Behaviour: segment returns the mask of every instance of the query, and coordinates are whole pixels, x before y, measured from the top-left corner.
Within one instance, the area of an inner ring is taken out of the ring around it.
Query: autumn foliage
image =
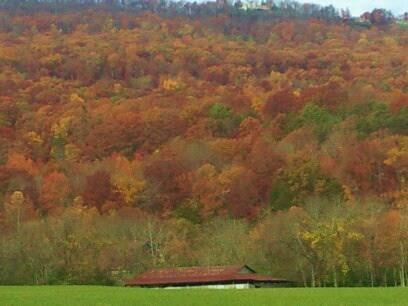
[[[36,255],[44,269],[19,271],[20,275],[1,270],[13,257],[10,239],[1,240],[0,247],[10,249],[0,255],[0,282],[49,283],[61,281],[77,283],[110,281],[110,270],[140,271],[150,266],[200,264],[207,253],[213,264],[253,259],[256,267],[299,280],[306,285],[405,284],[407,279],[408,139],[408,31],[397,24],[382,24],[375,15],[373,20],[383,26],[366,28],[318,19],[273,19],[241,17],[233,14],[171,17],[150,12],[134,12],[85,9],[54,14],[43,11],[31,13],[0,11],[0,230],[12,237],[23,237],[25,248],[34,248],[28,240],[41,239],[43,253]],[[101,261],[94,268],[86,260],[95,256]],[[54,266],[46,266],[48,256],[59,258]],[[293,262],[293,269],[282,268],[281,262]],[[142,266],[135,263],[147,254]]]

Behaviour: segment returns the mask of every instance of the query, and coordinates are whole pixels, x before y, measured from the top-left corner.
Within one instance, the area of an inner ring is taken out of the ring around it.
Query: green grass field
[[[370,305],[389,305],[408,306],[408,288],[342,288],[338,289],[332,288],[317,289],[299,288],[287,288],[240,290],[216,290],[200,289],[168,290],[143,289],[116,287],[89,286],[5,286],[0,288],[0,306],[7,306],[33,305],[40,306],[57,306],[62,305],[83,306],[133,305],[142,306],[201,305],[205,306],[216,305],[226,306],[233,305],[241,305],[245,306],[256,305],[288,305],[292,306],[347,305],[365,306]]]

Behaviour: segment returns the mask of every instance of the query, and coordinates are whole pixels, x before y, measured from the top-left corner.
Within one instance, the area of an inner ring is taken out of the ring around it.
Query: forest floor
[[[191,306],[195,305],[200,306],[220,305],[225,306],[231,305],[256,306],[260,305],[317,306],[329,306],[333,305],[356,306],[376,305],[381,306],[385,305],[408,306],[408,288],[321,288],[317,289],[305,288],[284,288],[241,290],[213,290],[205,289],[163,290],[127,288],[121,287],[87,286],[0,286],[0,306],[58,306],[62,305],[83,306],[133,305],[142,306],[159,306],[164,305]]]

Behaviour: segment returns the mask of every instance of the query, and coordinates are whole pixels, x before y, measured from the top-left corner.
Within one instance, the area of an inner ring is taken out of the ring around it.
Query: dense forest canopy
[[[244,10],[238,5],[221,2],[200,4],[156,2],[61,2],[1,1],[0,19],[0,283],[110,283],[128,273],[143,271],[149,267],[246,262],[263,271],[311,286],[336,285],[405,285],[408,279],[408,37],[406,22],[397,22],[383,10],[375,10],[360,20],[317,6],[309,12],[303,7],[268,4],[270,8]]]

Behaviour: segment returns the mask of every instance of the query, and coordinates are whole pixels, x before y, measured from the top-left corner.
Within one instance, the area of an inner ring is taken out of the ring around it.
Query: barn
[[[259,274],[247,265],[234,265],[230,266],[217,266],[168,268],[148,270],[135,278],[125,281],[125,286],[133,286],[151,288],[176,288],[197,287],[221,289],[232,288],[242,289],[247,288],[272,287],[275,286],[289,286],[293,284],[291,281],[275,278],[265,275]]]

